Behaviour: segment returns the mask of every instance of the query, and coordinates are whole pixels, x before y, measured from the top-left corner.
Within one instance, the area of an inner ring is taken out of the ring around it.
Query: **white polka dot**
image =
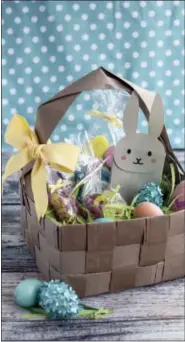
[[[134,38],[138,38],[139,36],[139,32],[135,31],[132,33],[132,37]]]
[[[4,118],[3,120],[3,124],[6,125],[8,125],[9,121],[7,118]]]
[[[24,49],[24,51],[27,55],[28,54],[31,52],[31,48],[27,47]]]
[[[55,18],[55,17],[51,15],[47,17],[49,18],[47,19],[49,23],[50,22],[54,22]]]
[[[79,111],[83,109],[83,108],[82,104],[77,104],[76,107],[77,111]]]
[[[17,39],[16,37],[16,42],[17,44],[21,44],[22,42],[22,38],[18,37]]]
[[[164,13],[165,15],[165,16],[169,17],[170,15],[171,17],[172,13],[171,9],[167,9],[167,11],[166,9]]]
[[[172,55],[172,51],[168,49],[168,50],[165,51],[165,56],[167,56],[168,57]]]
[[[8,99],[4,98],[2,100],[2,105],[4,106],[8,105],[9,102]]]
[[[29,12],[29,8],[26,6],[27,7],[23,7],[22,12],[24,13],[28,13]]]
[[[55,76],[51,76],[50,78],[50,82],[53,83],[55,83],[57,81],[57,77]]]
[[[165,43],[161,40],[159,40],[158,42],[157,40],[157,45],[158,47],[162,47],[164,44]]]
[[[49,36],[49,38],[48,38],[51,43],[52,41],[52,43],[56,40],[55,36]]]
[[[147,3],[146,1],[139,1],[139,3],[140,7],[144,7],[142,8],[146,7]]]
[[[30,67],[26,67],[28,68],[25,68],[25,73],[28,74],[32,73],[32,69]]]
[[[185,89],[182,89],[181,92],[182,95],[185,96]]]
[[[142,20],[140,23],[140,25],[142,28],[146,28],[147,26],[147,22]]]
[[[81,65],[75,65],[74,68],[76,72],[77,70],[77,72],[81,70]]]
[[[180,119],[177,118],[173,120],[173,121],[175,125],[179,125],[181,123]]]
[[[58,25],[57,27],[57,31],[60,32],[62,32],[64,28],[63,25]]]
[[[112,43],[108,43],[107,46],[108,49],[111,50],[114,48],[114,44]]]
[[[8,28],[7,30],[7,34],[10,35],[12,35],[14,33],[12,28]]]
[[[178,86],[180,84],[180,80],[179,79],[175,79],[173,82],[174,87],[175,86]]]
[[[95,51],[96,49],[97,51],[97,45],[96,44],[92,44],[91,46],[91,50]]]
[[[175,106],[179,106],[180,104],[180,100],[179,99],[175,99],[173,102]]]
[[[123,53],[120,52],[116,53],[116,59],[118,59],[118,60],[122,58],[122,54]]]
[[[172,134],[172,129],[171,128],[167,128],[167,132],[169,136],[170,135]]]
[[[2,59],[2,64],[4,67],[7,63],[8,62],[4,59]]]
[[[149,76],[152,77],[152,78],[156,76],[156,72],[153,70],[149,72]]]
[[[139,57],[139,53],[136,51],[135,50],[132,54],[133,58],[135,58],[135,59]]]
[[[46,7],[42,5],[40,6],[39,7],[39,11],[41,12],[45,12],[46,8]]]
[[[63,10],[63,5],[61,4],[57,4],[56,7],[56,11],[58,12]]]
[[[99,13],[98,16],[99,21],[100,20],[104,20],[105,16],[105,14],[103,13]]]
[[[17,81],[17,83],[21,85],[22,84],[24,84],[24,78],[18,78]]]
[[[70,114],[69,116],[68,114],[68,120],[70,121],[74,121],[75,118],[74,115]]]
[[[24,33],[27,34],[30,32],[30,28],[28,27],[24,27],[23,30]]]
[[[53,137],[54,142],[55,141],[59,141],[60,138],[59,135],[55,134]]]
[[[166,76],[171,76],[172,75],[172,71],[170,70],[166,70],[165,73]]]
[[[73,76],[72,75],[68,75],[66,79],[67,79],[68,83],[69,82],[73,81]]]
[[[113,63],[108,63],[108,69],[113,70],[115,68],[115,64]]]
[[[158,62],[157,60],[157,65],[158,67],[162,67],[164,64],[165,63],[161,60],[159,60]]]
[[[19,17],[15,17],[14,21],[16,24],[20,24],[21,22],[21,18]]]
[[[23,104],[25,101],[25,99],[21,97],[22,98],[18,98],[18,102],[19,104]]]
[[[124,8],[129,8],[130,6],[130,2],[128,1],[123,1],[122,4]]]
[[[42,90],[45,94],[46,93],[49,91],[49,87],[48,86],[44,86],[43,88],[42,86]]]
[[[39,84],[41,80],[39,76],[35,76],[37,77],[34,77],[33,81],[34,79],[34,83]]]
[[[32,18],[31,16],[31,20],[34,24],[35,23],[38,21],[38,17],[34,16]]]
[[[5,39],[2,39],[1,44],[2,42],[2,46],[4,46],[6,43]]]
[[[13,8],[10,7],[6,8],[6,12],[7,14],[11,14],[12,13],[12,9]]]
[[[156,35],[156,32],[152,30],[151,29],[148,33],[148,35],[151,39],[152,38]]]
[[[159,80],[157,83],[158,86],[161,87],[164,85],[164,81],[163,80]]]
[[[16,108],[11,108],[11,110],[10,111],[12,115],[15,115],[16,111],[17,112]]]
[[[76,51],[80,51],[81,50],[81,46],[79,44],[75,44],[77,45],[74,45],[73,49]]]
[[[131,46],[132,45],[128,42],[125,42],[124,44],[124,48],[129,49]]]
[[[36,103],[40,103],[41,102],[41,98],[37,96],[37,97],[34,98],[34,99]]]
[[[171,96],[172,94],[172,90],[171,89],[167,89],[165,92],[165,93],[167,96]]]
[[[168,37],[172,35],[172,31],[171,30],[166,30],[164,33],[166,34],[164,35]]]
[[[149,51],[149,57],[153,58],[154,56],[155,58],[155,51]]]
[[[89,35],[87,34],[85,34],[82,36],[82,40],[86,41],[89,40]]]
[[[27,109],[27,113],[30,114],[32,114],[34,111],[33,107],[28,107]]]
[[[87,54],[86,53],[83,57],[83,58],[84,61],[88,61],[89,59],[89,55]]]
[[[143,127],[146,127],[148,124],[146,120],[143,120],[141,124],[142,124]]]
[[[179,6],[181,1],[173,1],[173,5],[178,6]]]
[[[146,48],[148,45],[146,41],[142,41],[140,45],[141,45],[142,48]]]
[[[139,77],[139,73],[137,72],[133,72],[132,75],[134,79],[137,79]]]
[[[141,65],[141,68],[147,68],[148,64],[146,61],[142,61],[140,65]]]
[[[17,58],[16,61],[16,63],[20,65],[21,64],[23,63],[23,59],[21,58]]]
[[[67,14],[64,16],[64,20],[68,22],[71,21],[71,15]]]
[[[127,61],[124,65],[125,70],[126,69],[130,69],[131,68],[131,64],[128,62]]]
[[[63,52],[64,50],[64,46],[63,45],[59,45],[58,47],[57,45],[57,51],[59,52]]]
[[[56,57],[54,56],[50,56],[49,58],[50,62],[54,63],[56,61]]]
[[[78,24],[76,24],[73,26],[75,31],[79,31],[80,29],[80,25]]]
[[[181,144],[182,141],[181,138],[177,137],[176,139],[175,137],[175,142],[177,145]]]
[[[129,22],[124,22],[123,27],[127,29],[129,29],[131,25],[130,24]]]
[[[89,6],[91,10],[95,10],[96,8],[96,3],[90,3],[90,5]]]
[[[173,61],[173,65],[175,66],[179,66],[180,64],[180,60],[177,60],[177,59]]]
[[[173,114],[172,110],[171,109],[167,109],[166,112],[167,115],[170,116]]]
[[[33,90],[31,87],[27,87],[26,89],[26,93],[29,94],[31,94]]]
[[[120,32],[116,32],[115,36],[117,40],[118,39],[121,39],[122,37],[122,33]]]
[[[73,60],[73,56],[71,55],[67,55],[66,58],[67,61],[70,62]]]
[[[39,38],[36,36],[35,35],[32,39],[33,44],[34,43],[38,43],[39,42]]]
[[[67,42],[68,40],[68,42],[72,41],[72,36],[71,35],[67,35],[65,38]]]
[[[133,11],[132,14],[133,19],[134,18],[138,18],[139,17],[139,13],[137,11]]]
[[[63,124],[63,125],[60,126],[60,128],[62,132],[67,131],[67,126]]]
[[[48,30],[47,29],[46,26],[41,26],[40,29],[41,32],[44,33]]]
[[[15,69],[14,68],[10,68],[9,70],[9,74],[12,75],[16,74],[15,73]]]
[[[60,65],[58,68],[59,73],[60,72],[64,72],[65,68],[64,65]]]
[[[104,60],[108,57],[104,54],[100,54],[99,58],[101,59],[99,60]]]
[[[150,10],[149,12],[148,10],[148,16],[152,18],[156,15],[155,11],[154,10]]]
[[[72,4],[74,5],[72,7],[74,11],[80,10],[79,9],[80,7],[78,3],[74,3],[76,4]]]
[[[148,86],[148,82],[147,81],[143,81],[142,80],[141,85],[143,88],[147,88]]]
[[[92,64],[91,67],[92,70],[96,70],[98,67],[98,65],[96,64]]]
[[[62,91],[65,87],[64,85],[60,85],[58,89],[60,90],[58,91]]]
[[[42,46],[41,48],[41,52],[44,53],[45,53],[49,50],[48,49],[46,46]]]
[[[93,23],[91,24],[90,25],[90,29],[93,31],[97,29],[97,25]]]
[[[164,25],[164,21],[162,20],[158,20],[157,22],[157,26],[160,27],[162,27]]]
[[[177,19],[173,21],[173,25],[177,27],[178,26],[180,26],[180,20]]]
[[[36,64],[40,62],[40,58],[37,56],[35,56],[32,60],[34,64]]]
[[[108,30],[113,30],[114,28],[114,24],[112,23],[108,23],[106,27],[107,27]]]
[[[173,43],[174,46],[179,46],[180,44],[180,40],[176,39],[178,40],[174,40]]]
[[[77,124],[77,129],[79,130],[83,130],[84,128],[83,124]]]
[[[13,48],[9,48],[8,50],[8,54],[11,55],[13,55],[15,52]]]
[[[111,2],[107,2],[106,5],[107,10],[108,9],[112,9],[113,7],[113,3]]]

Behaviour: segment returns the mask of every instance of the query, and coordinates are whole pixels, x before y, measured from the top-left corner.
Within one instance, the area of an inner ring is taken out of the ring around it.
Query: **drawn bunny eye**
[[[151,155],[152,157],[152,152],[150,150],[148,153],[149,158]]]
[[[131,153],[131,149],[128,149],[127,152],[127,154],[130,154]]]

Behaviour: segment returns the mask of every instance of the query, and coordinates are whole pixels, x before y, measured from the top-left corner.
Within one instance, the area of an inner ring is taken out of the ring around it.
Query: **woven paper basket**
[[[103,293],[120,291],[128,288],[154,284],[171,279],[185,276],[185,254],[184,243],[185,233],[184,220],[185,210],[168,215],[157,217],[136,219],[100,224],[91,224],[71,225],[58,227],[47,218],[43,219],[39,225],[37,220],[31,188],[30,175],[31,165],[22,171],[20,182],[22,208],[21,221],[23,230],[29,249],[35,258],[38,268],[46,280],[53,279],[64,280],[74,288],[80,296],[89,296]],[[45,143],[68,108],[82,91],[110,88],[121,89],[130,93],[135,90],[139,96],[140,107],[148,119],[149,114],[155,94],[140,88],[133,84],[114,75],[103,68],[99,68],[63,90],[39,108],[35,127],[40,143]],[[164,127],[160,138],[165,146],[167,154],[165,169],[168,173],[169,166],[168,161],[173,161],[176,170],[179,169],[183,180],[184,172],[173,152]]]

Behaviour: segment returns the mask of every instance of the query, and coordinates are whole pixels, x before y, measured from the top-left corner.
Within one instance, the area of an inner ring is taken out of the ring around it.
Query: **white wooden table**
[[[36,341],[107,341],[112,340],[119,341],[138,340],[142,341],[159,340],[185,340],[184,306],[184,279],[181,279],[161,284],[155,286],[124,291],[120,293],[99,296],[85,299],[85,302],[93,306],[109,308],[114,308],[115,312],[102,320],[94,321],[78,319],[67,321],[51,321],[39,319],[30,320],[22,318],[24,311],[19,308],[14,304],[13,297],[13,292],[17,284],[22,280],[29,277],[40,277],[35,263],[32,257],[29,253],[23,238],[20,232],[20,206],[16,176],[14,176],[5,184],[5,194],[3,198],[2,213],[2,340],[7,341],[25,341],[29,340]],[[184,152],[178,153],[180,161],[184,164]],[[7,155],[3,153],[3,166],[7,159]]]

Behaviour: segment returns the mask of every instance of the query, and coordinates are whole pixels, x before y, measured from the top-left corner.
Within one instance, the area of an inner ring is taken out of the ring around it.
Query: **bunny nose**
[[[136,158],[137,162],[140,162],[142,159],[143,158]]]

